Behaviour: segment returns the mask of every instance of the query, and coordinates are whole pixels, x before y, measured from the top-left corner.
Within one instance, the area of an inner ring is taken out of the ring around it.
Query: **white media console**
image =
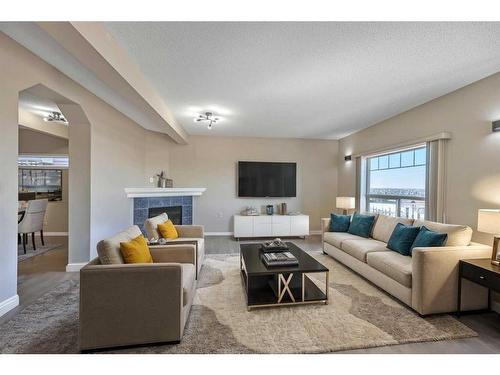
[[[301,237],[309,235],[309,215],[264,215],[254,216],[234,215],[234,238],[251,237],[276,237],[297,236]]]

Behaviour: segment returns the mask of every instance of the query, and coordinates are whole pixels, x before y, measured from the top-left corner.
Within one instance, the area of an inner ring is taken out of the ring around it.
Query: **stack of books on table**
[[[278,266],[294,266],[298,265],[298,261],[296,257],[290,252],[271,252],[269,253],[263,253],[262,258],[264,263],[267,267]]]

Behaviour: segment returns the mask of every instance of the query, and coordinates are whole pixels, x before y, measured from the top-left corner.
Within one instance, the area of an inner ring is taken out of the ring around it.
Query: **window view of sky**
[[[411,167],[392,169],[379,170],[370,172],[370,188],[387,188],[410,189],[425,189],[425,184],[426,166],[414,166],[416,167]]]
[[[388,154],[370,158],[368,166],[370,171],[370,189],[425,189],[426,167],[426,147],[401,152]]]

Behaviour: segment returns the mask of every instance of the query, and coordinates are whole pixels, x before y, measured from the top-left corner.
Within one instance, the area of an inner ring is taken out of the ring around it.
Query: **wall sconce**
[[[492,131],[495,132],[500,131],[500,120],[496,120],[498,121],[493,121],[492,124]]]
[[[352,159],[352,155],[346,155],[344,158],[345,161],[351,161]],[[500,129],[500,120],[498,125],[499,127]]]

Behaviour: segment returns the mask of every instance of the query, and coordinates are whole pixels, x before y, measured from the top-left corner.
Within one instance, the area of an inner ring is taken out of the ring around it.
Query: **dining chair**
[[[22,241],[24,253],[26,253],[26,244],[28,241],[28,234],[32,234],[32,240],[33,250],[36,250],[35,239],[35,232],[40,232],[41,240],[43,247],[44,245],[43,230],[43,226],[45,214],[48,202],[48,199],[40,199],[36,200],[32,200],[28,202],[24,215],[18,225],[18,233],[22,235]]]

